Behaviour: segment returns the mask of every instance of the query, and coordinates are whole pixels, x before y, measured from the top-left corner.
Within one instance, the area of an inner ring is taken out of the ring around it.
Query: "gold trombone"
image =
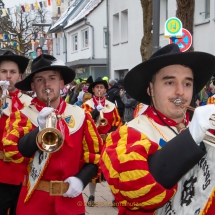
[[[103,110],[98,111],[100,112],[100,115],[97,123],[99,127],[100,126],[106,126],[108,122],[106,118],[104,118],[103,111]],[[101,95],[100,91],[99,93],[99,104],[101,105],[100,99]]]
[[[57,122],[57,118],[55,113],[53,112],[47,116],[46,119],[46,128],[42,130],[37,134],[36,141],[38,148],[42,151],[52,153],[59,150],[62,147],[64,140],[62,133],[57,129],[56,128]],[[47,94],[47,106],[50,107],[50,99],[49,97],[50,89],[48,89],[46,90]]]

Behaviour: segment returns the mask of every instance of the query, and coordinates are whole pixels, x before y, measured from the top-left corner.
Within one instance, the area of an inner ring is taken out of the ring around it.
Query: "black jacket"
[[[109,89],[107,94],[108,94],[107,100],[108,100],[116,105],[118,110],[121,117],[122,119],[124,109],[124,105],[122,101],[121,100],[119,92],[121,90],[118,87],[118,85],[115,85],[113,86]]]

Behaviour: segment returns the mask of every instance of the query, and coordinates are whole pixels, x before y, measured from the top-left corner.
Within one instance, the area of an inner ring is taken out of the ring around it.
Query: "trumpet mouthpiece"
[[[181,99],[178,98],[174,100],[174,103],[176,106],[180,106],[182,102]]]
[[[46,89],[47,94],[51,93],[50,92],[50,89]]]

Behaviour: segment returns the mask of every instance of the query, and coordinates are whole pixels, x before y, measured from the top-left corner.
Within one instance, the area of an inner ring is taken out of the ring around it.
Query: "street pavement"
[[[97,183],[95,195],[95,206],[93,207],[88,207],[87,204],[88,199],[89,195],[89,188],[88,186],[84,189],[83,194],[85,205],[86,210],[85,214],[88,215],[117,215],[118,213],[118,211],[116,207],[112,207],[112,198],[113,198],[109,188],[107,182],[103,182],[101,183]]]

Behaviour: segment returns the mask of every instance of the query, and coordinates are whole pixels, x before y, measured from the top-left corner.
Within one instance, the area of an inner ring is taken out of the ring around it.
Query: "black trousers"
[[[10,207],[10,215],[16,215],[16,208],[20,191],[21,189],[21,184],[19,185],[15,185],[0,183],[0,215],[7,215],[8,210]]]

